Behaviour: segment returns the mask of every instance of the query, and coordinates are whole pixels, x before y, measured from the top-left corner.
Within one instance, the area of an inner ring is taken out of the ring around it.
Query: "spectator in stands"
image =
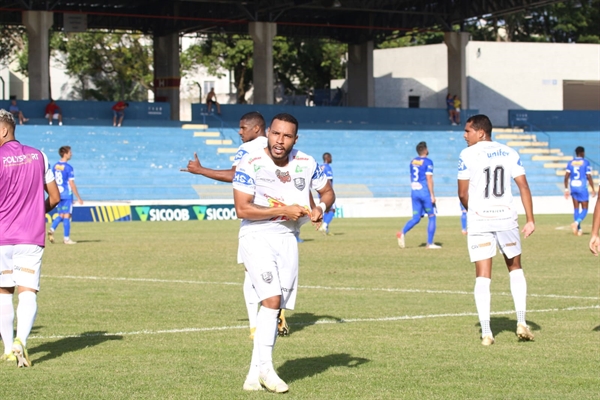
[[[9,112],[13,115],[14,118],[19,120],[19,124],[22,125],[23,123],[28,121],[29,119],[24,117],[23,113],[20,110],[17,104],[17,100],[12,98],[11,103],[11,104],[9,108]]]
[[[49,126],[53,124],[52,120],[57,118],[59,125],[62,125],[62,112],[60,106],[57,105],[53,99],[50,99],[50,103],[46,106],[45,111],[45,118],[47,118],[49,122]]]
[[[113,126],[118,126],[120,127],[124,118],[124,113],[126,108],[130,105],[126,102],[120,101],[118,102],[112,106],[113,114]],[[117,120],[118,117],[118,122]]]
[[[207,108],[207,112],[210,113],[212,109],[212,105],[214,104],[216,106],[217,114],[221,115],[220,109],[220,105],[217,100],[216,95],[215,91],[214,93],[214,88],[211,88],[210,92],[207,95],[206,100]]]
[[[448,110],[449,119],[454,126],[454,101],[452,95],[449,93],[448,93],[446,98],[447,112]]]
[[[585,159],[585,150],[582,146],[578,146],[575,150],[576,156],[574,159],[568,162],[565,173],[564,182],[565,191],[564,195],[566,199],[571,195],[574,207],[574,221],[571,225],[573,234],[575,235],[582,236],[581,222],[586,217],[588,212],[589,196],[586,180],[589,182],[593,198],[596,194],[591,173],[592,171],[589,161]]]
[[[594,211],[593,218],[593,222],[591,234],[591,238],[589,244],[590,251],[597,257],[600,252],[600,239],[599,235],[600,227],[600,201],[597,201]]]
[[[460,110],[461,102],[459,99],[457,95],[456,94],[453,98],[454,114],[453,126],[454,125],[459,125],[460,123]]]

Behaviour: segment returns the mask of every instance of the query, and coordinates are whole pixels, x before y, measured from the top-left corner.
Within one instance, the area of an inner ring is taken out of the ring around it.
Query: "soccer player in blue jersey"
[[[327,178],[333,188],[333,172],[331,166],[332,161],[332,157],[330,153],[327,152],[322,155],[323,160],[323,164],[320,166],[322,171]],[[330,236],[334,234],[329,232],[329,227],[331,222],[334,217],[335,213],[335,203],[328,212],[326,212],[323,217],[323,222],[318,230],[324,234]]]
[[[589,195],[586,183],[586,179],[589,183],[592,193],[593,198],[596,194],[591,173],[591,167],[589,161],[585,159],[585,149],[580,146],[575,149],[576,157],[567,164],[564,180],[565,192],[565,198],[572,197],[574,208],[574,221],[571,225],[573,234],[580,236],[583,234],[581,224],[588,212]]]
[[[427,157],[429,153],[427,148],[427,144],[423,141],[416,146],[418,156],[411,161],[410,166],[411,185],[412,193],[411,191],[413,218],[407,222],[402,231],[397,233],[398,244],[400,248],[405,248],[405,235],[409,231],[418,223],[423,215],[427,214],[429,218],[427,243],[426,248],[431,249],[438,249],[442,248],[433,241],[436,228],[435,201],[433,177],[433,162]]]
[[[83,200],[79,194],[74,179],[74,172],[73,168],[68,162],[72,156],[71,146],[63,146],[58,150],[61,160],[54,165],[52,169],[60,192],[60,202],[57,207],[58,216],[54,219],[50,229],[47,231],[48,239],[51,243],[54,243],[54,233],[59,224],[63,222],[64,234],[63,243],[71,245],[77,243],[70,239],[71,218],[73,206],[73,194],[77,198],[79,205],[83,204]]]

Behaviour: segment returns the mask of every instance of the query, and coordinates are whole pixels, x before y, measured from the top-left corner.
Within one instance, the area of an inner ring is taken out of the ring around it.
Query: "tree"
[[[27,56],[23,57],[23,54],[27,55],[27,39],[25,27],[9,26],[0,26],[0,65],[7,66],[14,61],[17,61],[18,71],[27,75]]]
[[[220,78],[225,75],[224,71],[233,71],[234,78],[237,94],[237,103],[245,103],[245,94],[251,88],[252,72],[252,68],[253,42],[248,36],[219,34],[210,36],[200,43],[192,45],[182,53],[180,60],[182,70],[184,74],[194,69],[196,65],[202,65],[207,68],[209,74]]]
[[[136,101],[147,101],[147,90],[153,90],[152,55],[152,49],[151,42],[142,35],[123,32],[118,33],[94,32],[65,34],[61,32],[55,32],[51,40],[51,46],[54,50],[55,59],[64,65],[68,75],[77,78],[79,83],[74,89],[83,100],[92,99],[107,101],[127,100]]]
[[[406,32],[394,32],[392,36],[386,39],[377,46],[379,49],[391,48],[415,46],[443,43],[444,39],[444,34],[441,29],[434,27],[431,29],[426,31],[418,30],[414,30]]]
[[[276,37],[273,43],[273,58],[275,74],[278,80],[282,82],[288,92],[304,91],[312,87],[322,88],[328,85],[331,79],[343,77],[345,69],[344,56],[347,50],[346,45],[321,39],[304,39]],[[202,65],[206,67],[209,74],[220,77],[224,75],[224,71],[233,71],[237,95],[237,103],[245,103],[245,93],[250,89],[253,72],[253,40],[247,35],[210,35],[198,44],[191,46],[182,54],[181,63],[184,72],[193,70],[195,65]]]

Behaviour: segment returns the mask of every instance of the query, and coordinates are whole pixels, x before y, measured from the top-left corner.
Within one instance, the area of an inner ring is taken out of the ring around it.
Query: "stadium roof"
[[[253,21],[276,22],[279,36],[327,37],[350,43],[380,38],[391,35],[395,31],[433,28],[451,30],[452,25],[459,24],[468,19],[480,17],[497,17],[558,2],[554,0],[449,0],[445,1],[425,0],[179,0],[173,1],[153,0],[0,0],[0,24],[7,25],[21,24],[22,10],[41,10],[54,12],[54,29],[62,29],[65,13],[87,14],[87,29],[132,30],[161,35],[174,32],[189,33],[248,33],[248,24]]]

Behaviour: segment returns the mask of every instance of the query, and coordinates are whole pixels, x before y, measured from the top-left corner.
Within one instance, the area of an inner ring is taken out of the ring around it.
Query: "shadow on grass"
[[[77,351],[85,348],[95,346],[107,341],[114,340],[121,340],[124,338],[119,335],[106,335],[106,331],[92,331],[88,332],[85,332],[77,336],[63,338],[53,342],[48,342],[32,348],[27,349],[30,356],[39,353],[48,353],[40,358],[35,360],[34,363],[39,363],[56,358],[60,357],[65,353]]]
[[[289,335],[291,335],[302,330],[308,326],[311,326],[317,324],[319,320],[329,320],[329,322],[324,321],[320,323],[340,323],[344,320],[333,316],[325,315],[316,315],[312,313],[295,313],[289,317],[285,316],[290,327],[290,331]]]
[[[515,333],[517,324],[516,320],[507,317],[499,316],[495,317],[493,316],[491,317],[490,326],[492,331],[495,336],[503,332],[510,332]],[[538,331],[542,330],[540,326],[534,322],[528,320],[527,324],[530,328],[532,332]],[[480,324],[476,322],[475,326],[480,326]]]
[[[331,354],[326,356],[302,358],[293,360],[289,360],[283,363],[281,367],[277,368],[277,372],[280,377],[288,383],[317,375],[324,372],[331,367],[344,367],[353,368],[370,361],[369,359],[351,356],[351,354],[341,353],[339,354]]]
[[[600,332],[600,325],[596,326],[594,329],[593,327],[593,331],[597,331]]]

